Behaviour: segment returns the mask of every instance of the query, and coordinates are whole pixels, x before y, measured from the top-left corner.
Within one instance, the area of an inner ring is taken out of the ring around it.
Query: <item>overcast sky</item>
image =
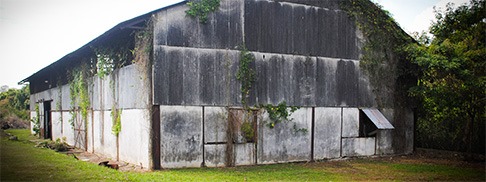
[[[162,7],[177,3],[183,0],[0,0],[0,86],[5,85],[10,87],[21,88],[16,83],[56,61],[65,55],[79,48],[119,23]],[[373,0],[381,5],[393,15],[393,17],[406,32],[426,31],[434,17],[433,6],[444,7],[447,2],[452,2],[458,5],[468,2],[468,0]]]

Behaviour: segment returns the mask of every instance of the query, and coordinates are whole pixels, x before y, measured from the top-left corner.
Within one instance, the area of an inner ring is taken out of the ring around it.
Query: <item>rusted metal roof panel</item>
[[[378,109],[372,108],[362,108],[361,110],[365,113],[368,118],[373,122],[378,129],[394,129],[394,127],[392,125],[384,116]]]

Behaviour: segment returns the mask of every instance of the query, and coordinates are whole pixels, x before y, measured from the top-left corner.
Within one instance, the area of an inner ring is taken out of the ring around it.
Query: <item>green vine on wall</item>
[[[220,4],[220,0],[202,0],[198,1],[191,1],[187,2],[188,7],[189,5],[189,10],[186,11],[186,14],[192,17],[197,18],[199,19],[201,23],[206,23],[208,19],[208,14],[212,12],[214,12],[219,8]]]
[[[88,89],[88,80],[87,82],[88,77],[87,73],[86,66],[82,66],[81,68],[75,69],[71,72],[71,76],[72,78],[69,84],[70,88],[71,107],[71,111],[70,112],[72,116],[72,117],[69,121],[72,127],[73,126],[74,128],[74,122],[77,116],[76,107],[76,105],[78,105],[83,121],[87,121],[88,110],[90,106],[90,103]]]
[[[61,78],[58,78],[57,86],[58,90],[58,96],[56,104],[56,110],[60,113],[59,116],[59,122],[63,123],[62,112],[62,85]]]
[[[115,136],[119,137],[118,136],[121,131],[121,116],[122,110],[120,109],[116,109],[114,106],[111,111],[112,123],[112,132]]]
[[[373,3],[368,0],[350,0],[341,2],[341,7],[350,17],[354,19],[359,29],[363,33],[364,43],[362,49],[362,54],[360,58],[360,66],[370,78],[370,84],[374,87],[373,91],[376,96],[376,101],[379,107],[390,107],[397,103],[386,99],[388,94],[392,94],[393,90],[403,92],[403,90],[395,90],[395,85],[390,85],[390,83],[395,83],[401,75],[411,74],[411,71],[407,64],[406,54],[404,51],[404,46],[413,41],[395,22],[388,11],[383,10],[381,6]],[[408,83],[399,83],[405,85]],[[400,98],[406,100],[408,98]]]
[[[255,131],[253,127],[252,122],[248,121],[244,121],[241,125],[240,131],[241,129],[242,134],[246,141],[253,141],[255,136]]]
[[[292,106],[287,106],[286,102],[284,101],[279,103],[279,104],[275,106],[271,104],[261,105],[260,104],[260,108],[263,108],[268,114],[270,120],[271,121],[266,124],[269,128],[274,128],[277,124],[283,122],[289,121],[293,120],[289,118],[292,114],[292,113],[296,111],[300,107]],[[294,132],[300,132],[307,133],[307,129],[303,128],[297,128],[296,124],[294,122]]]
[[[255,61],[255,59],[253,55],[247,50],[245,46],[243,46],[243,48],[240,52],[240,58],[239,67],[237,72],[236,77],[241,83],[241,102],[245,109],[249,108],[247,104],[248,99],[252,84],[255,82],[256,78],[256,74],[254,70],[250,67],[251,63]]]
[[[402,46],[408,40],[412,39],[405,34],[395,22],[388,11],[382,9],[382,7],[367,0],[351,0],[343,2],[342,7],[345,12],[356,20],[358,27],[363,33],[366,40],[363,48],[364,52],[362,59],[363,64],[367,69],[371,69],[377,65],[389,60],[392,59],[392,53],[401,52]]]
[[[95,47],[91,47],[94,52],[96,56],[96,64],[90,66],[95,66],[96,72],[99,78],[103,78],[108,75],[112,73],[116,68],[119,68],[128,63],[132,60],[133,56],[133,50],[127,49],[127,45],[123,46],[116,46],[109,44],[111,45],[102,45]]]
[[[37,103],[36,102],[35,107],[36,117],[32,118],[32,120],[30,121],[32,121],[34,125],[33,126],[34,135],[39,135],[40,131],[40,117],[39,104]]]
[[[290,121],[291,119],[289,118],[293,112],[300,108],[299,107],[291,106],[292,107],[287,106],[286,102],[284,101],[279,103],[279,104],[275,106],[271,104],[261,105],[259,106],[264,109],[265,109],[268,114],[270,121],[267,125],[270,128],[274,128],[276,124],[280,123],[284,121]]]
[[[97,74],[99,78],[103,78],[108,75],[112,73],[114,69],[114,61],[109,55],[101,53],[97,53],[96,55],[97,57],[96,68]]]

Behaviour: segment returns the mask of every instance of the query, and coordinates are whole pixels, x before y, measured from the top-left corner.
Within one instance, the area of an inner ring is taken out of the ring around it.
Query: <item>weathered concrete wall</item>
[[[210,14],[206,25],[184,14],[188,7],[183,5],[173,7],[156,13],[154,20],[154,105],[188,105],[227,106],[240,105],[239,82],[235,79],[239,58],[238,46],[242,45],[244,39],[246,45],[256,58],[256,63],[250,66],[257,71],[257,80],[252,87],[249,101],[250,105],[261,103],[277,104],[284,99],[289,105],[326,107],[333,106],[370,107],[376,105],[367,79],[362,77],[359,67],[359,36],[354,21],[350,19],[346,13],[338,9],[339,1],[312,3],[296,1],[285,2],[265,1],[242,1],[222,0],[220,10]]]
[[[203,161],[202,152],[203,154],[202,127],[202,107],[180,106],[160,106],[161,117],[161,164],[163,168],[190,167],[200,167]]]
[[[222,107],[204,107],[204,132],[205,130],[204,137],[204,143],[218,143],[227,142],[226,138],[226,134],[228,122],[227,120],[228,116],[228,112],[226,108]]]
[[[375,153],[375,137],[368,137],[364,138],[343,138],[342,141],[342,156],[367,156],[374,155]]]
[[[51,101],[51,112],[52,134],[53,140],[65,137],[68,144],[82,148],[86,147],[86,151],[102,154],[112,158],[113,160],[117,159],[146,167],[149,167],[149,147],[150,119],[148,115],[149,101],[149,88],[145,79],[143,69],[139,68],[137,64],[133,64],[116,70],[111,74],[102,79],[96,76],[88,79],[88,91],[90,99],[90,107],[88,110],[87,121],[81,122],[87,124],[85,129],[84,125],[77,125],[73,128],[69,121],[73,118],[70,112],[71,108],[70,89],[68,84],[53,88],[31,95],[31,116],[36,118],[35,106],[36,102]],[[118,139],[112,132],[112,128],[113,122],[110,110],[114,107],[122,110],[121,118],[122,128]],[[78,110],[77,116],[77,120],[82,119],[81,114]],[[78,138],[79,129],[83,130]],[[135,145],[138,150],[133,150]]]
[[[94,141],[94,152],[103,154],[111,158],[116,160],[117,156],[117,140],[115,135],[113,134],[112,129],[113,123],[111,115],[111,111],[94,111],[94,122],[93,120],[94,127],[93,133]],[[132,130],[128,127],[125,127],[122,122],[122,132],[126,128]],[[122,114],[122,121],[125,119]],[[123,110],[122,113],[123,115]]]
[[[227,0],[222,0],[218,11],[208,14],[208,20],[206,24],[199,23],[197,19],[186,15],[185,11],[188,10],[188,6],[176,6],[159,12],[155,14],[154,29],[154,45],[164,45],[180,47],[215,48],[213,49],[236,49],[243,44],[243,22],[243,1]]]
[[[396,130],[382,130],[384,131],[379,131],[376,136],[377,140],[376,153],[377,155],[381,155],[394,154],[395,152],[393,146],[392,146],[394,138],[393,139],[393,134]],[[385,109],[381,109],[382,113],[393,126],[396,127],[393,116],[393,109],[389,109],[383,108]],[[409,141],[403,140],[399,140],[399,141],[404,142],[411,142]]]
[[[209,167],[221,167],[226,165],[226,154],[232,156],[236,165],[247,165],[280,163],[296,161],[305,161],[357,156],[385,155],[394,153],[389,139],[380,138],[393,131],[379,131],[376,137],[360,137],[359,132],[360,112],[358,108],[331,107],[308,107],[300,108],[291,115],[291,121],[276,124],[274,128],[270,128],[266,125],[269,121],[267,113],[260,109],[257,115],[257,138],[256,143],[246,142],[240,138],[240,128],[236,127],[233,149],[228,151],[227,141],[228,111],[225,107],[179,106],[160,106],[161,122],[161,153],[162,167],[167,168],[192,167],[198,167],[202,165]],[[295,129],[307,129],[306,133]],[[233,115],[233,117],[242,117],[242,115]]]
[[[343,108],[342,110],[343,124],[342,133],[342,137],[359,137],[359,109],[357,108]]]
[[[61,112],[53,112],[51,113],[52,121],[52,139],[55,140],[58,138],[62,138],[63,136],[63,129],[62,125],[65,124],[63,120],[61,118]]]
[[[209,167],[223,167],[225,166],[226,152],[226,144],[215,144],[207,145],[208,144],[204,145],[204,149],[205,153],[204,154],[205,158],[204,161],[206,166]]]
[[[257,151],[255,149],[255,144],[253,143],[244,143],[240,144],[236,144],[235,147],[235,165],[239,166],[244,165],[254,165],[256,161]]]
[[[30,115],[30,119],[33,119],[37,117],[37,115],[35,111],[36,110],[30,110],[30,114],[28,115]],[[34,134],[35,133],[33,129],[34,129],[35,126],[33,122],[30,122],[30,130],[31,134]]]
[[[236,79],[237,63],[239,55],[239,51],[203,49],[184,48],[161,46],[155,46],[154,61],[154,103],[158,105],[217,105],[221,106],[228,105],[236,105],[239,101],[240,86]]]
[[[359,62],[354,60],[346,60],[330,58],[301,56],[253,52],[255,59],[254,67],[257,77],[249,96],[249,105],[272,103],[276,105],[280,102],[286,101],[288,105],[329,107],[342,106],[357,107],[369,107],[374,106],[368,89],[360,90],[359,84],[365,84],[366,80],[360,80]],[[163,46],[155,46],[154,81],[154,103],[158,105],[189,105],[224,106],[241,105],[240,82],[235,78],[238,67],[239,51],[212,49],[201,49]],[[365,97],[369,99],[359,99]]]
[[[66,137],[66,143],[67,143],[72,146],[74,146],[75,142],[74,133],[74,129],[70,123],[68,122],[70,118],[72,117],[70,113],[69,115],[69,112],[63,112],[62,117],[63,115],[62,121],[63,119],[63,123],[62,127],[63,133],[62,132],[63,137]],[[65,122],[66,120],[67,122]]]
[[[335,158],[340,158],[341,149],[342,113],[342,108],[320,108],[315,108],[315,117],[314,140],[314,159],[317,160]]]
[[[337,9],[332,10],[315,6],[283,2],[267,1],[245,1],[245,18],[244,20],[245,42],[249,50],[261,52],[283,53],[288,54],[315,56],[351,59],[359,59],[359,50],[357,46],[356,26],[354,21],[350,19],[346,12]]]
[[[268,119],[265,113],[262,119],[259,123],[258,141],[258,163],[263,163],[261,164],[297,161],[305,161],[310,160],[311,150],[311,136],[312,108],[301,108],[293,113],[291,116],[292,121],[277,123],[273,129],[265,125]],[[297,129],[302,128],[307,130],[309,132],[296,132],[294,129],[294,123]]]
[[[114,106],[119,109],[144,109],[149,108],[149,85],[146,85],[144,74],[139,65],[133,64],[115,70],[113,73],[102,78],[96,76],[92,78],[92,86],[90,89],[92,96],[91,105],[94,110],[110,110]]]
[[[150,123],[149,114],[148,110],[136,109],[128,109],[122,111],[121,116],[121,123],[122,129],[119,135],[119,151],[120,149],[119,157],[125,161],[131,163],[135,164],[140,165],[145,168],[149,167],[149,158],[150,154],[149,151],[150,143],[149,145],[150,137]]]

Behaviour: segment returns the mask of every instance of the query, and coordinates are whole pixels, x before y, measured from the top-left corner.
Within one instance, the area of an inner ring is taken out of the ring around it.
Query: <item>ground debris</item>
[[[114,169],[118,170],[119,169],[119,165],[115,163],[110,163],[110,161],[103,161],[101,162],[97,165],[102,166],[103,166]]]

